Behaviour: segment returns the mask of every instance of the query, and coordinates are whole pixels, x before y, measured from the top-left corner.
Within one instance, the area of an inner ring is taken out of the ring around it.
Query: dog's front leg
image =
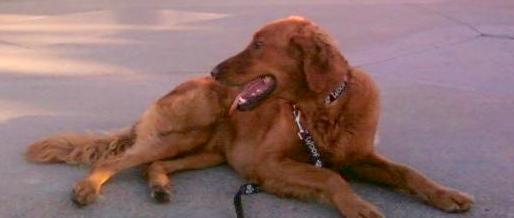
[[[336,206],[340,213],[349,218],[354,218],[383,217],[376,207],[361,198],[351,190],[350,185],[337,173],[331,170],[323,168],[318,168],[312,165],[291,160],[286,159],[284,160],[266,160],[262,162],[257,171],[259,179],[264,190],[282,197],[292,197],[302,199],[314,198],[320,201],[329,202]]]
[[[432,205],[447,212],[463,212],[469,210],[473,203],[473,198],[469,195],[449,188],[436,183],[410,167],[395,163],[384,158],[378,155],[372,155],[360,164],[350,167],[350,171],[358,177],[370,181],[387,185],[397,189],[406,191],[415,195]]]

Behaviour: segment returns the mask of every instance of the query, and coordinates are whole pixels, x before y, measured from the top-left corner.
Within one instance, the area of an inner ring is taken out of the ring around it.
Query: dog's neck
[[[327,95],[325,96],[324,101],[325,105],[330,105],[336,101],[343,95],[344,95],[346,91],[348,88],[348,80],[346,76],[339,82],[339,83],[336,87],[331,89]]]
[[[333,74],[335,74],[334,79],[330,79],[327,83],[326,90],[319,93],[312,93],[306,94],[303,99],[299,99],[295,102],[299,107],[301,109],[316,111],[320,112],[325,111],[338,110],[338,105],[344,104],[345,97],[348,93],[351,80],[351,69],[345,69]],[[331,114],[333,112],[328,112]]]
[[[351,68],[345,58],[338,51],[334,51],[334,58],[340,59],[337,61],[332,61],[328,70],[331,72],[325,72],[331,76],[326,80],[325,90],[322,92],[320,94],[323,99],[325,105],[328,106],[334,103],[345,93],[348,87],[349,82],[348,82],[351,76]]]
[[[345,67],[336,71],[333,74],[333,78],[327,81],[326,90],[318,94],[317,99],[317,103],[321,105],[325,105],[327,107],[337,103],[345,94],[349,87],[349,81],[351,76],[351,72],[350,68]]]

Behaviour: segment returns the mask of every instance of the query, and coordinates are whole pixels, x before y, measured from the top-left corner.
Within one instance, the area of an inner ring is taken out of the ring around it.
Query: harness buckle
[[[295,122],[299,130],[299,132],[297,133],[301,140],[303,138],[301,134],[302,133],[305,131],[302,125],[301,124],[301,113],[298,109],[296,105],[293,105],[293,114]]]

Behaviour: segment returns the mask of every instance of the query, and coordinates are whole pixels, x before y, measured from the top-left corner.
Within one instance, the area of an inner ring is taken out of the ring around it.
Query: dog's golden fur
[[[32,144],[27,151],[26,154],[27,159],[37,162],[44,163],[55,163],[64,162],[70,164],[75,164],[92,165],[97,162],[111,158],[124,152],[128,147],[132,146],[135,135],[131,129],[125,129],[116,132],[96,133],[86,133],[82,134],[72,133],[65,133],[49,137]]]
[[[448,212],[468,211],[473,202],[469,195],[437,184],[411,168],[390,161],[375,152],[373,143],[379,116],[379,94],[375,84],[368,74],[350,66],[338,50],[329,36],[310,21],[300,17],[292,17],[272,22],[261,29],[255,34],[251,44],[240,53],[219,64],[212,75],[226,87],[207,77],[186,82],[158,101],[148,109],[130,131],[109,138],[53,137],[37,142],[28,148],[27,157],[32,160],[95,163],[89,176],[74,186],[74,201],[82,206],[95,200],[103,183],[120,170],[153,161],[147,172],[154,197],[159,200],[168,200],[170,181],[166,174],[182,170],[205,168],[226,162],[245,178],[262,186],[265,191],[278,195],[306,199],[312,198],[333,204],[340,212],[348,217],[380,217],[384,216],[373,205],[358,196],[339,173],[342,169],[362,179],[386,185],[414,194],[429,204]],[[252,111],[234,113],[227,117],[228,108],[242,85],[264,74],[273,76],[277,83],[276,89],[269,98]],[[316,168],[308,163],[308,156],[297,137],[291,107],[293,103],[302,110],[304,124],[312,133],[320,148],[322,157],[327,164],[327,168]],[[344,94],[329,106],[325,104],[324,97],[342,81],[346,81],[349,87]],[[90,155],[87,148],[74,149],[87,143],[90,148],[104,143],[98,149],[102,154]],[[120,147],[127,150],[118,155],[110,155],[109,147],[117,147],[116,140],[122,142]]]

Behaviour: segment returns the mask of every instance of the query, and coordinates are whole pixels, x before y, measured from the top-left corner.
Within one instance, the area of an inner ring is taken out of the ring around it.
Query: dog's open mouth
[[[275,79],[271,76],[265,75],[267,76],[261,76],[249,82],[243,87],[241,92],[236,98],[232,104],[230,111],[237,109],[243,111],[247,111],[252,109],[259,105],[262,101],[266,99],[273,91],[275,89],[276,83]]]

